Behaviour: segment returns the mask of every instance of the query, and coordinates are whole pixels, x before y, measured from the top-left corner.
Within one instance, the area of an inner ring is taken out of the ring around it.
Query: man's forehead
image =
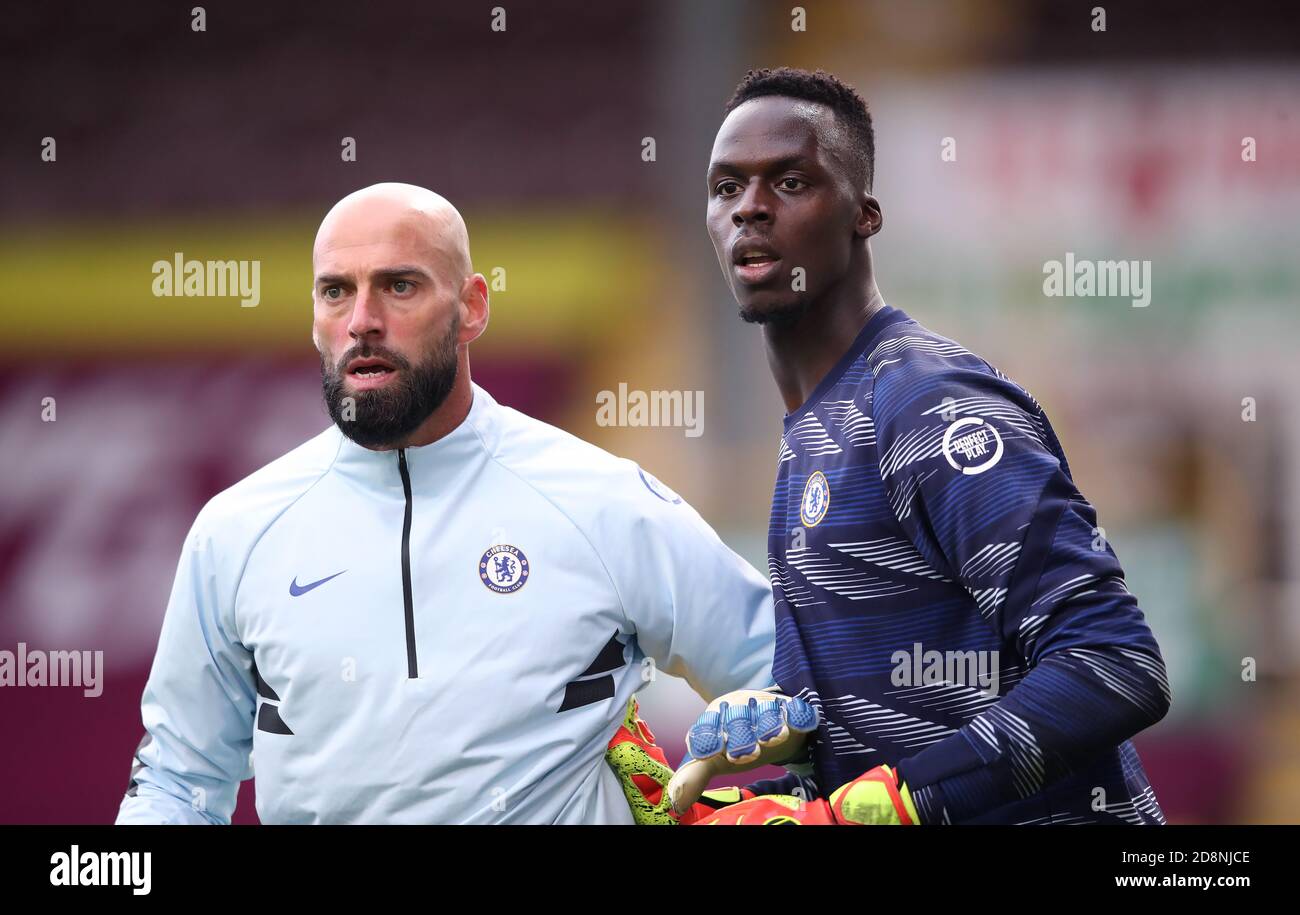
[[[398,274],[421,274],[431,277],[438,277],[448,265],[445,257],[413,252],[409,249],[385,244],[374,244],[343,247],[317,253],[313,260],[313,277],[346,278],[358,282],[382,276],[390,276]]]
[[[826,131],[834,129],[833,112],[818,103],[778,96],[765,96],[745,102],[728,114],[717,134],[711,157],[711,164],[752,159],[782,159],[797,153],[814,158],[822,145],[822,136]]]
[[[441,248],[439,234],[429,218],[418,210],[380,216],[359,213],[358,218],[349,218],[349,214],[342,214],[323,225],[313,248],[313,258],[318,269],[323,269],[325,263],[361,263],[395,257],[402,262],[413,260],[430,261],[438,258]]]

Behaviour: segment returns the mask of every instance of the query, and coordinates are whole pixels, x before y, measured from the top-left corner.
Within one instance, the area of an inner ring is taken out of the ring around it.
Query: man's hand
[[[830,807],[836,823],[843,825],[919,825],[920,821],[907,786],[900,781],[890,766],[880,765],[833,792],[830,798]]]
[[[895,774],[889,766],[882,765],[873,769],[834,792],[829,801],[822,799],[809,800],[783,795],[764,795],[730,805],[696,820],[696,825],[920,825],[907,786],[897,783]]]
[[[739,690],[714,699],[687,734],[687,754],[668,784],[667,793],[675,812],[686,812],[704,793],[710,781],[718,775],[743,772],[760,766],[788,761],[798,756],[804,747],[808,733],[816,729],[818,722],[817,709],[801,699],[791,699],[773,691]]]

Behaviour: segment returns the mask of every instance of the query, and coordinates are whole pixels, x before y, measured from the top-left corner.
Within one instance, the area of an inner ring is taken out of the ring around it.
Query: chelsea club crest
[[[815,527],[823,520],[829,508],[830,496],[829,484],[824,474],[820,471],[815,471],[809,478],[805,486],[801,503],[801,521],[805,527]]]
[[[484,585],[491,590],[498,593],[512,593],[523,587],[527,582],[530,572],[529,561],[523,552],[516,547],[506,544],[498,544],[489,548],[482,556],[479,565],[479,576]]]

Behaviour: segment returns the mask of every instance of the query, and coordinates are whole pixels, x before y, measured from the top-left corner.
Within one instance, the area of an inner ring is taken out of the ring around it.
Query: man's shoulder
[[[874,420],[878,428],[933,415],[943,420],[962,413],[1008,406],[1036,412],[1037,404],[1023,387],[962,344],[911,320],[890,326],[866,355],[869,372]]]
[[[305,493],[328,472],[338,454],[342,437],[335,426],[331,427],[256,470],[211,498],[200,512],[197,522],[211,534],[230,528],[253,531],[263,529]]]
[[[873,384],[869,406],[879,451],[882,476],[888,477],[906,468],[911,472],[946,471],[949,467],[965,476],[979,474],[1001,460],[1004,449],[1042,453],[1049,450],[1058,460],[1065,460],[1042,408],[1026,388],[961,344],[911,320],[895,325],[875,344],[870,355]]]
[[[617,456],[564,430],[505,406],[497,405],[478,424],[479,435],[491,458],[499,465],[549,501],[578,524],[613,510],[624,516],[657,514],[664,506],[679,506],[683,504],[679,496],[632,460]]]
[[[913,318],[889,325],[873,343],[864,355],[872,375],[878,379],[886,375],[920,371],[935,373],[974,371],[985,373],[990,371],[988,364],[979,356],[960,343],[921,324]]]

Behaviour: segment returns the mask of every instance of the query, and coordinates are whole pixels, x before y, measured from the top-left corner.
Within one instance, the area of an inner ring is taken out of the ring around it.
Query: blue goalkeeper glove
[[[761,766],[791,761],[802,753],[809,733],[819,725],[817,710],[804,700],[786,697],[773,690],[738,690],[715,699],[687,733],[687,753],[668,785],[668,795],[675,811],[686,811],[703,794],[710,781],[719,775],[739,773]]]

